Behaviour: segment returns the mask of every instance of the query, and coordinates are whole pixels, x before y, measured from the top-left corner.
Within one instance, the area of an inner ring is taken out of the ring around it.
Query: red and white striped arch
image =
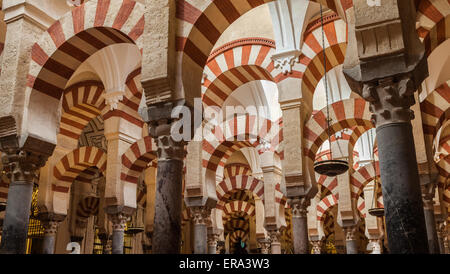
[[[419,23],[419,27],[417,30],[418,34],[425,46],[427,57],[442,43],[447,39],[450,38],[450,3],[446,0],[421,0],[417,10],[417,22]]]
[[[202,99],[205,107],[212,106],[216,106],[221,107],[230,94],[239,87],[249,82],[257,80],[263,80],[274,81],[274,75],[270,75],[274,70],[274,64],[271,57],[275,50],[275,42],[271,40],[263,38],[247,38],[234,41],[226,44],[214,52],[209,58],[204,70],[204,81],[202,93]]]
[[[322,42],[322,28],[320,27],[314,29],[305,35],[304,42],[302,48],[302,53],[299,58],[300,66],[300,71],[302,74],[302,91],[304,95],[312,100],[314,92],[318,84],[324,75],[325,69],[323,64],[324,60],[323,54],[325,50],[327,72],[344,62],[347,44],[347,24],[342,20],[335,20],[339,18],[336,18],[324,24],[324,45]]]
[[[380,179],[380,173],[379,162],[377,161],[374,163],[370,163],[361,167],[359,167],[356,171],[351,174],[350,184],[351,190],[351,195],[352,199],[358,199],[364,188],[368,183],[372,181],[376,178]]]
[[[246,242],[248,239],[248,233],[244,231],[239,229],[240,230],[235,230],[230,236],[230,240],[232,243],[236,243],[240,239],[244,242]]]
[[[89,121],[101,114],[105,107],[105,101],[103,96],[104,88],[102,82],[92,81],[86,81],[75,84],[64,91],[62,101],[62,110],[60,128],[59,134],[75,140],[78,140],[83,130]]]
[[[100,199],[97,197],[91,196],[87,196],[89,197],[84,197],[78,204],[76,211],[77,218],[85,219],[91,216],[96,215],[97,215],[99,211],[99,207]]]
[[[156,145],[154,141],[150,136],[146,136],[132,144],[122,156],[122,161],[121,180],[133,184],[137,184],[140,174],[145,170],[149,163],[157,158],[156,153]]]
[[[366,218],[367,215],[366,214],[364,211],[365,209],[365,200],[361,197],[359,197],[357,201],[357,208],[359,212],[362,217],[362,218]]]
[[[423,130],[425,135],[429,135],[430,138],[433,139],[444,122],[450,118],[450,80],[445,83],[429,94],[427,96],[424,101],[420,103],[420,105],[422,116]]]
[[[264,201],[264,182],[258,179],[251,176],[243,175],[237,175],[239,176],[230,177],[226,178],[218,184],[216,188],[216,192],[218,200],[216,207],[223,210],[226,203],[230,197],[232,192],[236,190],[248,190],[263,201]]]
[[[203,152],[202,161],[204,169],[216,172],[219,166],[223,168],[227,160],[233,152],[245,147],[253,147],[257,148],[261,139],[267,140],[271,145],[270,151],[276,151],[283,138],[280,125],[281,119],[275,122],[252,115],[240,115],[232,118],[216,126],[205,134],[203,142]],[[259,151],[261,154],[263,151]]]
[[[371,114],[369,110],[369,103],[362,99],[355,99],[351,98],[333,103],[329,107],[329,117],[332,121],[330,123],[330,134],[333,134],[346,128],[353,128],[359,126],[367,130],[374,127],[371,121]],[[326,121],[327,114],[326,107],[312,116],[305,125],[304,130],[305,145],[304,152],[305,156],[309,159],[311,163],[315,160],[315,155],[320,147],[328,138],[327,122]]]
[[[265,3],[271,2],[273,0],[206,0],[202,1],[196,0],[181,0],[177,2],[177,12],[176,16],[178,20],[177,35],[177,51],[181,52],[182,64],[182,73],[184,88],[189,97],[199,96],[201,91],[197,89],[201,81],[204,68],[211,53],[214,46],[223,32],[235,21],[244,14],[250,10]],[[345,11],[352,6],[352,1],[332,0],[316,0],[316,2],[323,4],[336,12],[345,18]]]
[[[338,185],[337,177],[333,177],[324,175],[320,175],[316,182],[320,185],[321,185],[326,188],[334,195],[338,198],[339,192],[338,194],[337,183]]]
[[[82,62],[99,50],[112,44],[125,43],[132,43],[142,48],[142,36],[144,25],[144,5],[131,0],[100,0],[96,1],[89,1],[67,13],[50,27],[41,37],[40,41],[32,46],[30,69],[28,75],[28,86],[35,91],[49,96],[49,100],[53,98],[59,100],[69,79]]]
[[[250,176],[252,173],[250,166],[244,164],[234,163],[232,164],[226,165],[224,169],[224,178],[231,177],[239,175],[245,175]]]
[[[332,207],[336,205],[337,205],[338,201],[337,197],[335,195],[331,194],[322,199],[317,205],[317,219],[319,222],[323,222],[326,215],[325,213]]]
[[[231,215],[236,212],[242,212],[248,215],[249,216],[255,216],[255,206],[248,202],[244,201],[239,201],[235,200],[228,203],[223,207],[223,216],[221,216],[225,219],[229,219],[230,215]]]
[[[54,167],[54,175],[57,180],[57,182],[52,185],[52,190],[56,192],[69,193],[70,186],[77,176],[86,169],[93,166],[97,167],[100,171],[104,173],[106,169],[106,162],[107,160],[106,153],[102,150],[96,147],[80,147],[65,155]]]

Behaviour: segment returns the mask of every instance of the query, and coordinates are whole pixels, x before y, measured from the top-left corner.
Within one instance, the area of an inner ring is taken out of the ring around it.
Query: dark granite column
[[[348,43],[343,71],[351,89],[359,94],[370,103],[370,111],[376,127],[383,197],[385,210],[386,228],[390,253],[428,253],[428,244],[413,135],[411,121],[414,117],[414,112],[409,108],[415,104],[414,94],[428,75],[427,59],[424,46],[417,35],[415,23],[411,18],[415,18],[416,11],[411,1],[393,0],[387,2],[380,6],[370,6],[364,1],[354,1],[354,20],[349,20]],[[376,37],[376,39],[357,39],[357,37]]]
[[[344,227],[343,229],[345,234],[346,240],[346,254],[358,254],[358,244],[356,236],[357,236],[357,226],[351,226],[349,227]]]
[[[124,236],[125,226],[130,216],[121,212],[113,214],[108,214],[108,216],[113,225],[112,227],[113,229],[112,238],[111,236],[112,244],[112,254],[123,254]]]
[[[207,226],[208,218],[210,218],[211,211],[204,207],[190,207],[194,225],[194,254],[207,254]]]
[[[155,205],[155,211],[152,248],[152,254],[176,254],[180,253],[181,247],[181,228],[182,194],[183,162],[186,154],[185,147],[186,142],[182,138],[177,139],[180,135],[175,136],[171,130],[173,125],[185,129],[190,125],[185,125],[181,126],[182,121],[173,118],[172,111],[176,105],[183,105],[185,101],[175,101],[173,102],[155,104],[148,107],[149,125],[149,133],[154,139],[157,145],[158,160],[156,190]],[[176,141],[172,138],[174,138],[180,141]]]
[[[440,253],[436,227],[436,223],[434,213],[434,203],[433,201],[434,195],[428,195],[430,194],[425,192],[427,191],[422,190],[422,196],[424,207],[424,214],[426,226],[427,235],[429,248],[429,253],[432,254],[438,254]]]
[[[307,207],[310,201],[305,198],[295,199],[290,200],[290,203],[292,211],[292,233],[294,250],[294,254],[309,254],[308,228],[307,225]]]
[[[7,172],[7,176],[10,178],[11,182],[9,186],[8,197],[4,221],[3,222],[3,230],[0,249],[0,253],[9,254],[24,254],[26,251],[26,243],[28,228],[30,210],[33,188],[33,183],[36,179],[36,170],[45,163],[39,157],[28,152],[18,150],[7,153],[3,153],[2,158],[4,168]]]

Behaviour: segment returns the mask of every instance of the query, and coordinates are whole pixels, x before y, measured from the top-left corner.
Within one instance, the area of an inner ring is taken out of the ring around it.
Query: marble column
[[[358,254],[358,250],[357,233],[357,226],[351,226],[347,227],[344,227],[343,229],[345,234],[346,240],[346,254]]]
[[[434,200],[433,202],[434,194],[434,190],[432,194],[427,192],[426,190],[422,190],[422,197],[425,221],[428,241],[429,251],[430,254],[439,254],[440,252],[439,247],[439,243],[437,235],[436,224],[434,212]],[[421,188],[425,188],[428,186],[424,186]]]
[[[271,254],[281,254],[281,241],[280,243],[281,238],[281,234],[279,230],[270,230],[272,231],[268,231],[268,232],[270,239],[271,250]]]
[[[270,254],[270,248],[271,242],[270,244],[270,239],[266,238],[261,238],[263,239],[258,239],[258,245],[261,251],[261,254]]]
[[[376,132],[377,138],[387,234],[390,252],[394,254],[403,253],[429,253],[425,221],[411,120],[414,119],[414,112],[409,108],[415,104],[415,98],[414,94],[428,74],[428,69],[424,46],[419,39],[415,27],[415,23],[409,18],[415,18],[416,11],[412,6],[410,1],[396,0],[389,1],[380,6],[368,6],[366,0],[355,0],[354,5],[354,18],[349,19],[348,44],[343,71],[351,89],[359,94],[370,103],[370,110],[373,114],[372,119],[376,126]],[[378,39],[358,39],[358,37],[374,37]]]
[[[178,102],[169,102],[152,105],[148,107],[149,122],[149,133],[154,139],[157,145],[158,160],[156,186],[155,203],[155,208],[152,250],[152,254],[176,254],[180,253],[181,239],[182,188],[183,162],[186,153],[184,140],[176,141],[172,138],[171,127],[179,121],[173,119],[171,115],[172,110]]]
[[[190,207],[193,220],[194,228],[194,254],[207,254],[207,250],[208,246],[207,241],[208,236],[207,233],[207,227],[208,219],[210,218],[211,210],[203,206],[197,207]]]
[[[305,198],[301,198],[299,199],[294,199],[290,200],[290,205],[292,209],[292,232],[294,251],[295,254],[309,254],[309,248],[307,220],[307,208],[309,204],[309,200]]]
[[[111,239],[112,243],[112,254],[123,254],[124,237],[124,233],[126,224],[130,217],[130,216],[121,212],[117,212],[119,213],[112,214],[108,214],[108,216],[112,224],[113,231]]]
[[[208,234],[207,244],[208,246],[208,254],[217,254],[217,247],[219,236],[218,234],[212,233],[213,234]]]
[[[44,237],[42,247],[42,254],[54,254],[55,242],[55,238],[57,231],[58,227],[60,223],[59,221],[50,220],[41,221],[44,228]]]
[[[7,254],[24,254],[26,251],[26,244],[29,220],[30,209],[32,197],[34,180],[36,180],[36,172],[38,168],[43,166],[44,162],[40,157],[32,153],[21,150],[16,151],[12,150],[7,152],[2,152],[2,159],[5,169],[10,180],[6,210],[3,225],[3,230],[0,249],[0,253]]]

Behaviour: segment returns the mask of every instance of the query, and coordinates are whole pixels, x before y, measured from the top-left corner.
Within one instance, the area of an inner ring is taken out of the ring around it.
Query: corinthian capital
[[[22,150],[17,150],[15,151],[11,150],[2,154],[2,160],[3,166],[7,176],[10,180],[14,182],[18,181],[25,182],[34,182],[37,178],[37,173],[38,169],[45,165],[45,159],[39,155],[35,153]]]
[[[197,206],[195,207],[191,207],[191,215],[195,226],[196,225],[208,225],[210,222],[211,213],[211,209],[208,208],[203,206]]]
[[[292,210],[292,217],[301,217],[306,218],[307,214],[307,208],[309,205],[310,204],[310,200],[304,197],[300,198],[290,199],[289,202],[290,205]]]
[[[123,212],[117,212],[119,213],[108,214],[108,216],[113,226],[113,231],[123,231],[125,230],[125,226],[127,222],[130,218],[130,215],[122,213]]]
[[[348,227],[344,227],[343,229],[345,234],[346,240],[347,241],[351,241],[356,240],[357,230],[357,226],[350,226]]]

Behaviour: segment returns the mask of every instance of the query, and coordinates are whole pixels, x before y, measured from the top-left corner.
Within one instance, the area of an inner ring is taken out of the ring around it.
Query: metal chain
[[[327,72],[326,60],[325,45],[324,22],[323,17],[323,12],[322,5],[320,5],[321,26],[322,36],[322,44],[323,54],[324,74],[324,81],[326,100],[326,104],[327,118],[326,116],[327,122],[327,130],[328,138],[330,149],[330,156],[331,160],[333,159],[332,155],[331,138],[330,126],[329,105],[328,91]]]

